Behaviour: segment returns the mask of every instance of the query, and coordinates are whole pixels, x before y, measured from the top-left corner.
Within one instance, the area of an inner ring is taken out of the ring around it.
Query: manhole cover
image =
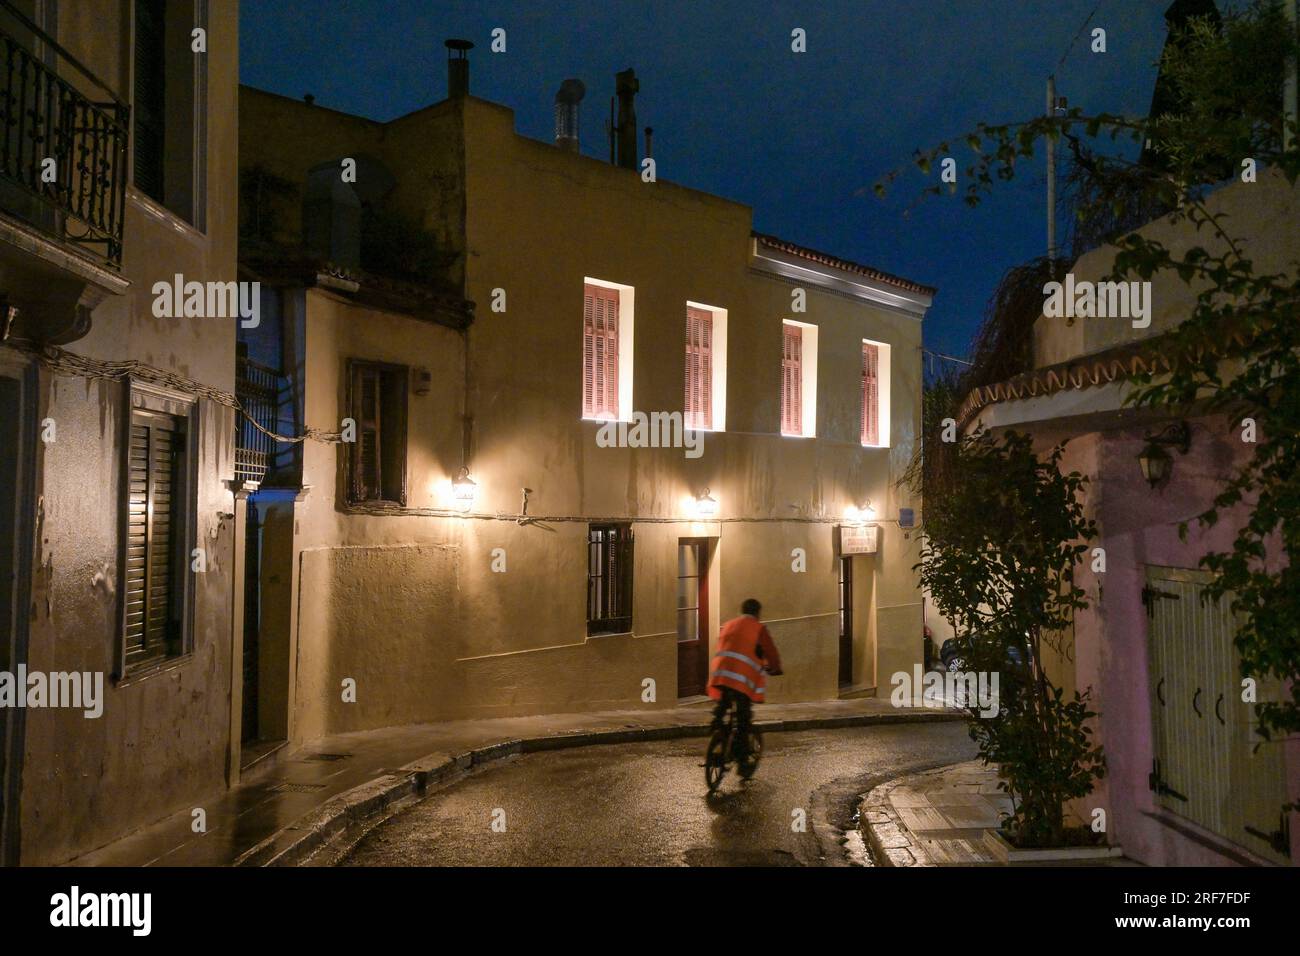
[[[270,792],[279,793],[305,793],[314,792],[324,788],[326,784],[306,783],[283,783],[270,788]]]

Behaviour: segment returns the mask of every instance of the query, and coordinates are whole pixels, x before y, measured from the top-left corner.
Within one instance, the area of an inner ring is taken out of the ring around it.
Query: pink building
[[[1256,446],[1242,420],[1192,409],[1177,417],[1127,405],[1132,374],[1159,369],[1162,336],[1189,316],[1194,294],[1178,278],[1156,276],[1147,289],[1150,313],[1143,317],[1038,318],[1034,331],[1034,369],[969,395],[959,419],[967,433],[981,427],[1029,432],[1043,449],[1069,439],[1063,467],[1089,476],[1088,509],[1100,532],[1080,580],[1092,603],[1067,636],[1059,681],[1068,689],[1091,687],[1109,773],[1093,794],[1074,808],[1085,821],[1103,808],[1109,841],[1134,859],[1153,865],[1294,865],[1300,858],[1300,821],[1281,806],[1300,795],[1300,740],[1260,743],[1232,644],[1235,628],[1227,609],[1199,599],[1209,575],[1198,567],[1202,555],[1229,549],[1249,510],[1229,512],[1208,532],[1192,523],[1185,541],[1179,539],[1178,525],[1200,514]],[[1233,236],[1243,237],[1258,274],[1300,269],[1300,186],[1291,186],[1279,175],[1262,175],[1257,183],[1235,182],[1210,197],[1211,211],[1225,214]],[[1140,231],[1175,251],[1210,243],[1206,235],[1159,219]],[[1102,248],[1085,255],[1070,270],[1074,283],[1103,281],[1111,270],[1114,249]],[[1257,700],[1277,699],[1284,689],[1260,683]],[[1152,463],[1168,472],[1160,482],[1146,479]]]

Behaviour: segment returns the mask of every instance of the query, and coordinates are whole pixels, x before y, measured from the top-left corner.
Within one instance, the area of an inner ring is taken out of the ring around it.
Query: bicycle
[[[751,721],[747,743],[737,753],[738,735],[738,710],[733,698],[728,697],[722,724],[714,730],[707,745],[705,767],[706,783],[710,794],[716,791],[731,764],[736,763],[737,771],[744,780],[750,779],[756,771],[762,752],[763,744],[761,734]]]

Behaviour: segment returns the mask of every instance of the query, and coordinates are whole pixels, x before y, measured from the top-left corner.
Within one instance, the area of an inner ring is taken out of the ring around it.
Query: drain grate
[[[301,759],[307,761],[335,761],[349,758],[352,754],[326,753],[310,753],[302,756]]]
[[[308,793],[317,791],[324,788],[326,784],[306,783],[283,783],[270,788],[270,792],[277,793]]]

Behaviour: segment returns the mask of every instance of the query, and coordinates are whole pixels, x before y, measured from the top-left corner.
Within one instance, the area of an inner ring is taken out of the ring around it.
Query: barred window
[[[593,525],[589,526],[588,635],[630,632],[632,625],[633,536],[630,523]]]

